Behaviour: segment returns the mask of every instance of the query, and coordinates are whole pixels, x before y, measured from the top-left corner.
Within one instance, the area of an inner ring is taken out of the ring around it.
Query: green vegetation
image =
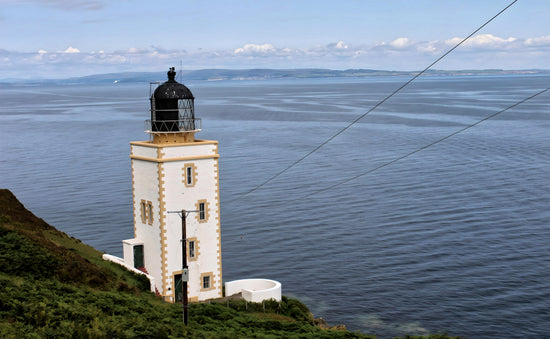
[[[182,306],[166,303],[150,292],[149,281],[142,275],[137,275],[116,264],[102,260],[101,253],[51,226],[27,210],[8,190],[0,189],[0,338],[250,338],[376,338],[372,336],[347,331],[340,325],[332,329],[324,322],[313,318],[307,307],[297,300],[284,297],[281,303],[269,301],[260,304],[248,303],[243,300],[223,300],[190,304],[190,326],[182,325]],[[443,335],[426,337],[432,339],[450,339],[455,338]]]
[[[190,305],[190,326],[182,325],[182,306],[166,303],[149,291],[149,282],[144,276],[135,274],[113,263],[101,260],[101,253],[51,226],[30,212],[7,190],[0,190],[0,338],[175,338],[179,337],[208,338],[370,338],[364,335],[343,330],[322,329],[314,324],[314,320],[307,307],[296,300],[284,298],[282,302],[247,303],[243,300],[230,300]]]

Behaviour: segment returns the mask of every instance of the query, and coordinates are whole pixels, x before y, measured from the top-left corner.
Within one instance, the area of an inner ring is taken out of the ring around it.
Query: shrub
[[[50,254],[27,238],[15,232],[0,228],[0,271],[9,274],[28,277],[44,278],[48,278],[54,275],[60,264],[56,257]]]

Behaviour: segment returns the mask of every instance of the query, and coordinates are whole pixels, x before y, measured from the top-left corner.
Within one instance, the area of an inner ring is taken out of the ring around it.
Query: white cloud
[[[348,47],[348,45],[343,42],[345,41],[340,41],[338,42],[337,42],[335,46],[334,47],[334,48],[339,49],[347,49]]]
[[[336,52],[340,51],[344,51],[350,48],[349,47],[344,41],[339,41],[335,43],[330,43],[324,46],[320,47],[313,48],[314,50],[319,51],[336,51]]]
[[[473,45],[474,44],[493,44],[510,43],[516,41],[517,39],[513,37],[509,37],[508,39],[504,39],[499,37],[497,37],[491,34],[481,34],[471,38],[470,38],[468,42]]]
[[[235,49],[234,52],[236,54],[244,54],[248,55],[261,54],[265,54],[272,53],[276,51],[273,45],[269,44],[264,44],[260,45],[256,44],[246,44],[246,45],[240,48]]]
[[[454,38],[446,40],[445,41],[446,44],[449,45],[455,45],[459,43],[459,42],[463,40],[463,38],[455,37]]]
[[[389,45],[395,48],[397,48],[399,49],[408,47],[412,45],[412,43],[409,39],[405,37],[400,37],[402,38],[398,38],[389,43]]]
[[[126,52],[130,54],[135,54],[148,53],[149,51],[148,49],[142,48],[137,48],[131,47],[133,48],[129,48]]]
[[[419,43],[417,46],[418,51],[425,53],[435,54],[436,53],[440,50],[440,43],[436,41],[430,41],[432,42]]]
[[[343,41],[339,41],[324,45],[316,46],[310,48],[306,48],[299,50],[293,50],[292,53],[296,55],[307,55],[319,57],[322,56],[332,56],[337,55],[341,56],[352,55],[354,50],[353,47],[347,44]]]
[[[528,46],[550,46],[550,36],[545,36],[541,37],[535,38],[530,38],[525,40],[525,44]]]
[[[34,69],[33,74],[51,77],[68,77],[98,73],[156,70],[171,65],[177,65],[182,61],[185,69],[210,68],[301,68],[305,67],[342,69],[351,68],[362,68],[400,70],[415,70],[422,69],[459,42],[462,38],[434,41],[417,41],[407,37],[401,37],[390,41],[382,41],[370,44],[358,45],[349,44],[341,40],[323,45],[295,48],[274,45],[270,43],[257,44],[251,43],[235,49],[217,50],[202,50],[166,49],[156,46],[145,48],[135,47],[124,50],[112,51],[85,52],[71,46],[64,51],[52,52],[43,49],[31,53],[0,50],[0,56],[9,58],[9,63],[0,64],[0,74],[6,77],[17,77],[18,72],[31,64]],[[542,68],[550,69],[550,36],[546,36],[524,39],[507,37],[503,38],[489,34],[474,36],[469,44],[461,46],[435,66],[440,69],[471,69],[494,68],[517,69]]]
[[[66,53],[70,54],[75,53],[80,53],[80,50],[71,46],[69,47],[64,51],[60,51],[59,53]]]
[[[471,47],[476,48],[505,48],[510,47],[514,43],[518,41],[515,37],[510,37],[506,39],[495,36],[491,34],[480,34],[472,37],[463,43],[463,46]],[[448,45],[455,45],[464,39],[462,38],[457,37],[444,41]]]

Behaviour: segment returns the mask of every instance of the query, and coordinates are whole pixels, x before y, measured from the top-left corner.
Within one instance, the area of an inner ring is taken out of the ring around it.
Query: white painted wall
[[[172,214],[167,211],[195,210],[197,201],[206,199],[208,203],[208,221],[200,223],[197,219],[197,213],[190,213],[187,218],[187,238],[197,238],[199,255],[196,261],[188,261],[189,269],[189,297],[204,300],[221,296],[222,281],[221,272],[221,261],[218,257],[219,241],[219,209],[217,205],[218,196],[217,143],[212,141],[199,142],[174,145],[161,145],[161,165],[163,178],[159,178],[159,164],[156,160],[159,154],[158,148],[132,143],[132,155],[151,159],[151,161],[140,159],[132,159],[132,169],[133,177],[135,239],[143,242],[145,266],[150,275],[155,277],[156,287],[162,295],[173,294],[173,274],[182,270],[181,219],[178,214]],[[163,188],[165,207],[163,218],[166,232],[167,284],[164,291],[162,272],[161,243],[162,230],[159,199],[160,195],[159,187]],[[141,199],[152,202],[154,217],[153,225],[141,222]],[[184,185],[184,164],[193,163],[197,172],[197,179],[193,188]],[[201,273],[212,272],[214,289],[201,292]],[[133,251],[124,249],[125,262],[133,262]],[[179,158],[185,158],[183,160],[172,161]],[[164,180],[160,186],[158,180]]]
[[[264,300],[274,299],[276,301],[281,301],[282,289],[281,283],[277,281],[266,279],[244,279],[240,280],[237,280],[225,283],[225,293],[227,297],[241,292],[244,299],[251,302],[261,302]]]
[[[132,239],[123,240],[123,248],[124,262],[126,266],[130,267],[134,267],[134,246],[139,245],[143,245],[143,241],[134,238]]]
[[[198,238],[199,255],[196,261],[188,261],[189,271],[189,280],[188,285],[190,298],[196,296],[200,300],[204,300],[219,297],[221,293],[221,283],[218,271],[222,263],[217,260],[218,252],[218,229],[219,212],[216,205],[217,193],[216,188],[218,184],[215,170],[216,158],[192,160],[165,162],[165,177],[167,182],[165,191],[167,211],[185,209],[189,211],[195,210],[197,201],[206,199],[208,203],[208,221],[201,223],[197,220],[198,213],[192,212],[187,216],[187,238]],[[179,272],[182,268],[182,259],[181,232],[181,219],[175,214],[167,217],[168,245],[168,271],[173,272]],[[215,155],[215,145],[202,145],[197,145],[165,148],[165,155],[169,154],[172,157],[187,156],[191,154],[199,156],[210,155]],[[193,187],[186,187],[184,183],[183,166],[188,163],[193,163],[197,172],[197,179]],[[201,273],[213,272],[213,282],[216,289],[208,291],[201,291]],[[170,285],[173,286],[172,275],[170,274]]]
[[[141,145],[131,144],[131,147],[132,155],[145,157],[152,158],[157,158],[157,148],[155,147],[149,147]]]
[[[178,145],[166,145],[166,147],[163,147],[164,153],[165,154],[164,158],[175,158],[185,156],[202,156],[211,154],[215,154],[213,148],[217,145],[217,141],[203,140],[195,140],[195,143],[190,143]]]
[[[154,162],[132,159],[132,170],[134,182],[133,188],[134,196],[134,215],[135,237],[143,242],[144,248],[144,264],[149,274],[156,278],[156,287],[160,293],[163,293],[161,270],[161,246],[160,217],[158,164]],[[153,208],[153,224],[143,223],[141,217],[141,199],[147,201],[151,201]],[[152,149],[156,159],[156,149],[148,147],[132,145],[133,154],[149,154]]]

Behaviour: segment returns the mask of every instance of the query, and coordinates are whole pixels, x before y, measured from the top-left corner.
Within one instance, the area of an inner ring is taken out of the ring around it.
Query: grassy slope
[[[375,338],[370,336],[343,330],[326,330],[314,325],[315,321],[306,306],[296,300],[283,297],[282,303],[268,302],[261,304],[246,303],[242,300],[194,304],[190,305],[190,325],[185,327],[182,323],[181,305],[165,303],[149,291],[149,281],[141,275],[137,275],[113,263],[101,260],[102,253],[49,225],[26,209],[9,190],[0,189],[0,338],[174,338],[179,337],[202,338]],[[435,335],[424,338],[451,339],[446,335]]]
[[[269,338],[364,338],[368,336],[346,331],[324,330],[313,325],[313,320],[307,308],[296,300],[284,298],[283,303],[267,303],[263,306],[236,301],[207,304],[192,304],[190,308],[190,326],[182,326],[181,305],[166,304],[149,292],[149,281],[142,276],[134,274],[115,264],[101,260],[102,253],[59,231],[31,213],[7,190],[0,190],[0,338],[36,337],[99,338],[105,337],[124,338],[142,337],[147,338],[188,337],[197,338],[227,338],[246,337]]]

